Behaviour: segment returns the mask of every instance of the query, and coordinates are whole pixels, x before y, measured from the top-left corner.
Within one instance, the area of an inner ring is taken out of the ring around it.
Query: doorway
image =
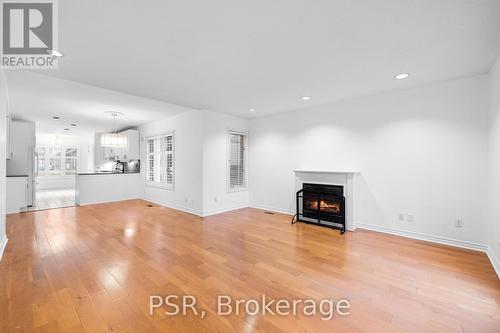
[[[74,146],[54,145],[37,144],[35,155],[35,197],[34,204],[30,210],[37,210],[68,207],[75,206],[75,195],[76,177],[79,152],[78,147]]]

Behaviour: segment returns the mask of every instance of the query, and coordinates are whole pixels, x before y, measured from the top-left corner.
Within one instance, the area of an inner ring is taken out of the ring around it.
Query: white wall
[[[141,194],[144,199],[163,205],[177,209],[193,213],[201,216],[203,213],[203,201],[202,197],[203,191],[203,183],[202,179],[203,175],[202,167],[203,163],[203,147],[202,140],[203,118],[202,111],[192,110],[179,115],[167,118],[144,125],[139,127],[141,139],[140,143],[141,147],[141,167],[142,187]],[[146,173],[146,137],[164,134],[175,130],[175,189],[173,190],[152,187],[145,185]]]
[[[281,114],[252,121],[250,135],[250,202],[252,206],[292,212],[294,208],[294,169],[339,170],[357,170],[361,171],[359,221],[354,222],[482,244],[486,243],[486,229],[485,198],[486,188],[488,84],[487,75],[474,77],[347,101],[331,105]],[[399,212],[414,215],[415,222],[400,222],[397,218]],[[464,220],[464,228],[455,228],[454,223],[459,218]]]
[[[141,156],[142,198],[167,206],[189,212],[201,216],[205,216],[242,207],[249,207],[249,191],[244,191],[228,193],[226,180],[227,174],[227,129],[236,129],[248,131],[249,125],[248,120],[211,111],[203,110],[193,110],[182,114],[144,125],[139,128],[141,137]],[[146,137],[164,134],[175,130],[175,190],[170,190],[146,186]]]
[[[204,216],[239,208],[248,207],[249,203],[249,191],[228,192],[227,187],[227,163],[228,159],[227,150],[227,137],[229,129],[247,131],[248,133],[249,125],[249,120],[211,111],[202,111],[204,116],[203,131],[203,202]]]
[[[11,135],[11,144],[12,158],[6,161],[7,173],[9,175],[28,175],[31,177],[33,162],[33,151],[35,147],[35,123],[31,121],[19,120],[12,120]],[[29,181],[33,181],[30,177]]]
[[[90,172],[94,171],[94,133],[81,134],[77,135],[56,135],[48,133],[36,133],[36,143],[37,147],[43,146],[78,147],[78,157],[77,172]],[[74,188],[75,186],[75,176],[39,176],[37,179],[37,190],[51,189]]]
[[[5,222],[6,208],[6,118],[8,111],[8,101],[7,84],[4,71],[0,69],[0,260],[7,241],[6,234],[6,226]]]
[[[490,73],[490,90],[491,114],[490,122],[491,126],[490,133],[490,147],[489,174],[488,181],[489,187],[488,232],[488,241],[490,257],[496,266],[497,272],[500,277],[500,207],[499,203],[500,193],[500,56],[496,62]]]

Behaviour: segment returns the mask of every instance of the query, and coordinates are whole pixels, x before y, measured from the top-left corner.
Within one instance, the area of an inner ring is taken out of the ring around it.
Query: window
[[[168,135],[164,137],[164,144],[165,142],[164,149],[165,147],[164,155],[166,159],[164,171],[164,178],[167,184],[173,184],[173,135]]]
[[[65,175],[74,175],[76,174],[77,166],[77,149],[75,148],[65,148],[64,165],[64,171]]]
[[[163,187],[169,189],[174,189],[174,167],[175,163],[174,156],[174,145],[175,147],[174,133],[167,134],[153,137],[146,138],[147,162],[147,182],[149,186]]]
[[[48,175],[51,176],[60,176],[62,173],[62,163],[61,159],[62,155],[62,148],[58,148],[52,147],[48,149]]]
[[[230,191],[247,190],[247,145],[248,137],[246,133],[229,130],[228,135],[228,190]]]
[[[37,148],[36,150],[38,158],[37,161],[37,169],[38,175],[40,175],[44,176],[46,171],[46,162],[45,164],[46,159],[45,152],[45,148]]]
[[[36,149],[38,157],[37,162],[37,166],[38,176],[67,176],[76,174],[77,170],[78,149],[71,147],[37,147]]]
[[[48,175],[51,176],[58,176],[62,174],[62,170],[61,165],[62,165],[61,160],[61,158],[53,158],[49,157],[48,161],[49,161],[48,167],[49,165]]]
[[[62,155],[62,148],[48,148],[48,152],[49,156],[54,157],[61,157]]]

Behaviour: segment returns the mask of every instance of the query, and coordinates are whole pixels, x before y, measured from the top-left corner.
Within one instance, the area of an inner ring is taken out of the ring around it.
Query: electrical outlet
[[[218,203],[216,202],[218,202],[218,197],[216,196],[214,196],[214,202]]]
[[[458,228],[462,228],[463,226],[463,220],[459,219],[458,218],[455,222],[455,227]]]
[[[185,203],[188,203],[188,197],[185,197],[185,201],[184,199]]]
[[[398,220],[400,221],[404,221],[405,219],[404,214],[403,213],[399,213],[398,216]]]
[[[414,215],[412,214],[407,214],[406,218],[407,220],[407,222],[414,222]]]

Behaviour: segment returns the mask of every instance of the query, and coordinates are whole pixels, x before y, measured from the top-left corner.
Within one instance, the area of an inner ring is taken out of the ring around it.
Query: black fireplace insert
[[[318,225],[340,230],[341,235],[345,232],[345,198],[343,192],[343,186],[335,185],[304,183],[303,188],[296,193],[296,213],[292,219],[292,224],[301,222]]]

